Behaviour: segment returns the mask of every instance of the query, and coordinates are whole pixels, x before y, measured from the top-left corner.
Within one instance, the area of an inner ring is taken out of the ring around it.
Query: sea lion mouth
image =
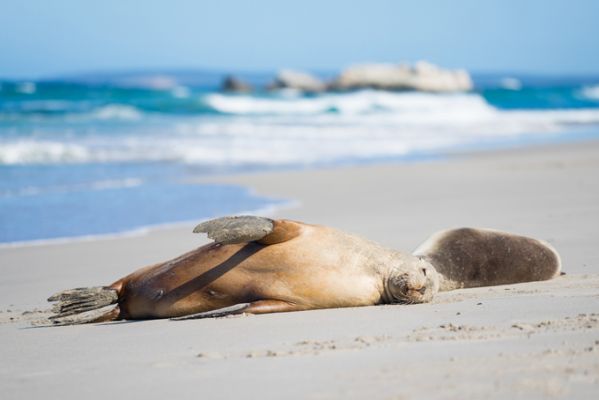
[[[408,289],[404,295],[400,295],[397,299],[399,303],[408,304],[412,304],[423,303],[429,301],[425,295],[427,290],[426,286],[422,288],[417,290],[413,289]]]

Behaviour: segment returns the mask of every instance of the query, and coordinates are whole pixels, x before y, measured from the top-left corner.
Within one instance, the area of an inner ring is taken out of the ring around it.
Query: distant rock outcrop
[[[327,85],[323,82],[314,76],[304,72],[289,70],[282,70],[277,75],[272,83],[268,87],[268,89],[294,89],[306,92],[321,92],[327,89]]]
[[[228,92],[232,92],[245,93],[253,91],[253,87],[249,84],[242,80],[234,76],[228,75],[224,80],[221,86],[222,90]]]
[[[403,63],[397,64],[365,64],[352,66],[344,70],[332,81],[326,82],[308,73],[294,70],[281,70],[265,89],[272,90],[290,89],[310,93],[318,93],[331,90],[348,90],[368,88],[384,90],[409,90],[429,92],[459,92],[473,90],[473,84],[469,73],[463,69],[454,70],[444,69],[424,61],[420,61],[412,65]],[[226,77],[221,86],[222,91],[246,93],[255,90],[251,85],[231,75]]]
[[[405,64],[370,64],[353,66],[344,70],[331,85],[332,89],[343,90],[365,88],[371,88],[389,90],[410,90],[434,92],[446,92],[467,91],[473,88],[472,80],[466,70],[446,70],[429,63],[421,61],[412,66]]]

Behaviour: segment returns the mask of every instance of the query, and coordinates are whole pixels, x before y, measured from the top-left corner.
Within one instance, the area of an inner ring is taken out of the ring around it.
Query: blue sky
[[[586,73],[599,74],[599,1],[589,0],[437,0],[388,1],[380,0],[356,1],[319,0],[286,1],[264,0],[231,1],[153,0],[0,0],[0,77],[28,78],[89,71],[176,68],[198,68],[240,70],[272,70],[284,67],[306,69],[335,70],[356,62],[378,61],[383,62],[427,60],[449,67],[462,67],[476,71],[534,72],[560,74]]]

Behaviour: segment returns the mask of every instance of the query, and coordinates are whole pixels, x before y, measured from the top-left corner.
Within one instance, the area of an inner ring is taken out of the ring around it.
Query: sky
[[[282,68],[332,71],[360,62],[390,62],[427,60],[445,67],[462,67],[474,72],[519,72],[557,74],[599,74],[599,0],[414,0],[410,1],[360,0],[308,0],[296,1],[274,0],[138,0],[0,0],[0,78],[40,78],[75,73],[122,70],[191,69],[199,68],[232,71],[270,71]]]

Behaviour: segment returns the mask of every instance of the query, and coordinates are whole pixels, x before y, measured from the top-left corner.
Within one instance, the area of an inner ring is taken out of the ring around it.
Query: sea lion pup
[[[57,293],[47,300],[57,302],[50,318],[54,325],[64,325],[127,319],[175,318],[179,319],[212,317],[245,313],[255,314],[396,303],[420,303],[430,301],[438,290],[549,279],[557,275],[560,269],[559,257],[553,248],[537,240],[495,231],[471,229],[451,230],[435,234],[412,255],[385,248],[373,242],[327,227],[286,220],[274,220],[260,217],[242,216],[220,218],[199,224],[193,231],[206,233],[214,242],[191,251],[173,260],[142,268],[106,287],[78,288]]]
[[[534,281],[549,280],[561,273],[561,261],[558,253],[549,243],[539,240],[489,229],[460,228],[442,231],[435,233],[414,251],[413,255],[423,259],[434,265],[439,277],[439,290],[444,291],[461,288],[488,286]]]

